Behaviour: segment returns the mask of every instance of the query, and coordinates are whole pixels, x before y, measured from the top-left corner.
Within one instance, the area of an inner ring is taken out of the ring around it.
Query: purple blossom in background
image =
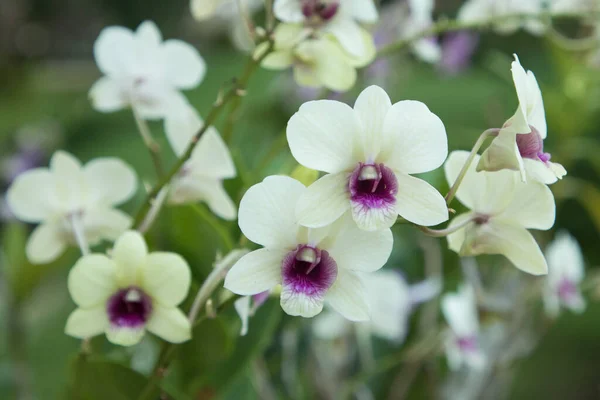
[[[472,56],[477,48],[479,41],[479,34],[467,31],[460,31],[455,33],[451,33],[445,36],[442,42],[442,59],[439,66],[442,71],[452,75],[461,73],[470,66]]]
[[[31,169],[41,166],[44,162],[46,157],[45,152],[43,149],[36,145],[31,144],[31,145],[22,146],[17,153],[6,158],[2,163],[2,180],[9,184],[20,174]]]

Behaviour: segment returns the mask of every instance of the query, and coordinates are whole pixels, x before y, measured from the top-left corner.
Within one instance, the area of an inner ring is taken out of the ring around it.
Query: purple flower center
[[[478,225],[483,225],[488,223],[490,219],[490,216],[485,214],[477,214],[473,219],[474,223]]]
[[[138,287],[132,286],[127,288],[120,290],[108,299],[107,306],[107,311],[111,324],[121,327],[136,328],[143,326],[150,316],[152,309],[152,299],[147,295]]]
[[[288,253],[284,258],[282,262],[282,277],[283,285],[290,288],[294,292],[316,297],[321,297],[331,286],[334,282],[337,276],[337,264],[329,255],[327,251],[323,250],[307,245],[298,245],[297,249]]]
[[[467,336],[465,337],[460,337],[456,339],[456,342],[460,350],[464,352],[473,352],[477,350],[478,346],[478,340],[476,336]]]
[[[382,164],[367,164],[359,163],[351,175],[349,181],[349,188],[351,200],[361,204],[367,208],[383,208],[395,204],[398,187],[397,179],[392,170],[386,167]]]
[[[577,287],[574,282],[570,281],[569,279],[563,278],[559,284],[558,287],[558,294],[561,299],[566,300],[570,299],[573,296],[577,294]]]
[[[339,1],[317,0],[302,0],[302,12],[304,16],[308,19],[314,18],[319,19],[324,21],[328,21],[333,18],[336,14],[339,7]]]
[[[543,139],[539,133],[534,127],[530,126],[531,130],[530,134],[517,134],[517,138],[516,140],[517,144],[520,154],[523,158],[528,158],[541,161],[545,163],[549,161],[552,156],[548,153],[543,153]]]

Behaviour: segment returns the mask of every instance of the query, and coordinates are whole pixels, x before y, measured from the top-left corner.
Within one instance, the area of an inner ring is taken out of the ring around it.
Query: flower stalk
[[[472,222],[476,218],[472,217],[452,227],[444,229],[438,230],[432,229],[424,226],[416,225],[415,226],[424,233],[429,236],[434,237],[445,237],[463,228]]]
[[[161,150],[159,145],[153,138],[151,132],[147,123],[140,115],[138,111],[132,106],[132,110],[137,127],[140,134],[145,145],[148,149],[158,178],[160,178],[164,173],[161,156]]]

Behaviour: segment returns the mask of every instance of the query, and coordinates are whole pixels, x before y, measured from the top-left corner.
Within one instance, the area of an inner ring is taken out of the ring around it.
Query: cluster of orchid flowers
[[[205,61],[191,45],[179,40],[164,40],[154,23],[146,21],[134,31],[121,27],[105,27],[94,45],[95,60],[103,75],[90,90],[92,106],[101,113],[130,108],[150,151],[157,151],[145,120],[163,120],[166,137],[177,157],[193,151],[156,198],[147,216],[134,227],[132,217],[115,207],[131,199],[138,190],[138,178],[132,168],[118,158],[97,158],[84,164],[64,151],[55,152],[48,168],[37,168],[21,174],[8,189],[7,201],[15,216],[25,222],[38,224],[28,240],[26,252],[30,262],[42,264],[56,260],[69,245],[77,245],[83,253],[69,274],[68,289],[77,307],[66,322],[66,333],[82,340],[104,333],[111,342],[122,345],[137,344],[146,330],[174,344],[190,339],[195,313],[186,316],[178,307],[187,297],[191,282],[190,267],[181,256],[168,252],[150,252],[143,237],[164,203],[175,204],[205,202],[214,214],[229,221],[237,218],[242,235],[262,248],[251,252],[240,250],[215,269],[228,269],[223,287],[242,297],[235,304],[248,330],[247,317],[271,294],[279,296],[282,309],[289,315],[310,318],[320,314],[317,325],[342,327],[340,320],[370,321],[370,332],[397,342],[405,337],[410,307],[438,295],[441,282],[425,282],[411,286],[397,273],[382,269],[393,250],[392,225],[408,222],[431,236],[447,237],[448,247],[462,257],[502,254],[517,268],[532,275],[548,275],[545,305],[554,316],[562,305],[579,312],[586,306],[577,286],[583,278],[583,261],[577,243],[567,234],[560,234],[544,256],[529,229],[548,230],[555,224],[555,201],[548,186],[565,176],[566,170],[543,149],[547,131],[542,95],[533,73],[524,69],[516,56],[511,68],[519,106],[502,127],[485,130],[471,152],[455,151],[449,155],[445,125],[424,103],[412,100],[393,102],[380,86],[369,86],[361,92],[353,106],[333,100],[306,101],[288,121],[286,136],[292,155],[302,167],[323,173],[308,186],[288,176],[270,176],[247,190],[237,208],[221,182],[237,175],[228,147],[214,127],[207,127],[181,91],[196,88],[205,77]],[[376,54],[373,38],[363,25],[377,22],[377,8],[370,0],[274,0],[273,13],[280,21],[271,38],[254,49],[265,68],[293,68],[297,83],[343,91],[355,84],[357,69],[370,63]],[[450,366],[486,364],[480,344],[476,293],[466,283],[458,292],[442,296],[442,309],[450,328],[446,347]],[[443,167],[451,191],[445,196],[418,175]],[[455,196],[469,211],[451,218],[446,229],[430,228],[448,221],[454,210],[449,207]],[[115,244],[106,254],[91,253],[89,248],[106,240]],[[486,138],[494,138],[481,155],[477,154]],[[480,10],[483,2],[470,1],[468,7]]]

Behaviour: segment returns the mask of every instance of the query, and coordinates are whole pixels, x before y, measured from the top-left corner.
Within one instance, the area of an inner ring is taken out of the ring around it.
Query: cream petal
[[[303,15],[300,2],[296,0],[275,0],[273,5],[276,18],[284,22],[291,22],[298,23],[304,21],[304,15]]]
[[[56,197],[55,190],[55,179],[52,173],[48,169],[42,168],[37,168],[25,172],[19,175],[14,181],[8,189],[6,199],[12,213],[20,220],[31,223],[36,223],[49,218],[57,208],[53,205]]]
[[[237,294],[246,295],[254,295],[271,289],[282,281],[281,275],[282,261],[288,251],[279,249],[258,249],[242,257],[231,269],[228,273],[225,279],[224,287],[229,290]]]
[[[394,104],[387,114],[383,126],[383,134],[382,153],[379,159],[389,167],[408,174],[428,172],[437,168],[442,165],[448,154],[447,140],[445,128],[441,120],[429,110],[425,104],[415,101],[406,100]]]
[[[324,84],[315,73],[314,66],[309,66],[302,64],[296,64],[293,71],[294,81],[300,86],[312,88],[320,88],[324,87]]]
[[[519,103],[520,112],[517,110],[517,116],[513,119],[514,129],[519,133],[524,133],[530,131],[529,127],[533,125],[544,139],[547,134],[547,129],[542,94],[534,74],[530,71],[526,71],[521,65],[519,60],[516,54],[514,54],[515,61],[512,62],[511,69]]]
[[[111,343],[123,346],[131,346],[136,344],[140,342],[145,333],[144,327],[137,328],[123,327],[113,325],[109,325],[105,332],[108,339]]]
[[[349,8],[350,14],[357,20],[361,22],[369,24],[377,22],[378,18],[379,18],[376,6],[374,1],[370,0],[351,0],[345,2],[344,7]]]
[[[85,191],[87,187],[87,183],[81,168],[81,164],[78,159],[64,151],[60,150],[54,153],[50,161],[50,170],[54,176],[55,188],[55,193],[54,204],[59,204],[62,211],[66,213],[81,210],[85,205]]]
[[[359,229],[350,218],[346,217],[340,221],[339,228],[332,235],[333,239],[325,248],[336,262],[338,267],[356,271],[367,272],[372,272],[381,268],[387,261],[391,253],[393,246],[393,237],[390,229],[385,229],[373,232],[370,232]]]
[[[164,252],[153,252],[148,255],[141,272],[142,276],[142,288],[157,302],[164,306],[173,307],[181,303],[187,296],[191,282],[191,272],[188,264],[179,254]]]
[[[180,309],[173,307],[164,307],[163,305],[153,304],[152,314],[146,325],[146,329],[150,332],[160,337],[166,341],[172,343],[181,343],[191,339],[191,323],[185,315]]]
[[[69,238],[62,226],[60,222],[46,222],[35,228],[29,238],[25,249],[27,258],[32,264],[46,264],[55,260],[64,252],[67,247]]]
[[[376,156],[379,152],[383,143],[384,123],[386,116],[392,107],[391,100],[385,91],[378,86],[372,85],[362,91],[358,97],[354,105],[354,110],[357,114],[361,122],[362,127],[361,132],[363,135],[362,140],[362,145],[365,150],[366,159],[372,158],[374,160]]]
[[[359,57],[363,55],[365,51],[361,27],[352,19],[344,18],[340,15],[339,17],[334,17],[329,23],[324,26],[324,30],[334,35],[344,49],[353,56]]]
[[[207,187],[209,191],[206,196],[207,203],[212,212],[218,216],[226,220],[235,220],[237,213],[235,205],[224,188],[221,182],[214,182],[212,185]]]
[[[371,320],[370,327],[373,334],[388,340],[398,343],[404,340],[409,328],[408,321],[412,307],[416,303],[412,302],[411,290],[406,282],[398,271],[390,270],[382,270],[375,273],[366,275],[364,281],[371,306]]]
[[[191,158],[193,168],[196,173],[209,177],[214,177],[222,179],[232,178],[236,176],[236,170],[229,149],[219,134],[216,129],[208,129],[198,142]]]
[[[266,247],[279,248],[291,248],[296,246],[296,238],[299,227],[295,216],[296,204],[306,189],[301,183],[291,178],[283,176],[269,176],[262,182],[251,187],[245,194],[240,203],[238,219],[240,228],[246,237],[252,241]]]
[[[65,329],[65,334],[81,339],[86,339],[103,333],[109,325],[109,322],[105,306],[100,306],[88,309],[79,308],[72,312],[68,318]]]
[[[555,238],[550,244],[546,250],[546,256],[549,267],[549,272],[548,279],[559,282],[563,277],[567,277],[571,281],[577,283],[581,282],[584,277],[584,262],[581,248],[575,238],[565,231],[559,231]]]
[[[160,31],[157,26],[153,21],[145,20],[137,28],[135,33],[138,46],[143,47],[155,47],[159,46],[162,41],[162,36]]]
[[[482,154],[477,165],[477,171],[488,171],[493,172],[507,169],[521,172],[521,178],[525,183],[526,179],[522,156],[520,155],[516,141],[516,133],[508,129],[502,129],[489,146]]]
[[[117,291],[116,272],[116,266],[114,262],[103,254],[90,254],[79,259],[79,260],[71,270],[68,277],[68,289],[73,300],[79,307],[90,308],[98,306],[104,306],[109,297]]]
[[[299,224],[311,228],[317,228],[325,226],[333,222],[346,212],[350,207],[348,187],[348,173],[343,172],[335,174],[329,174],[324,176],[308,187],[304,193],[297,199],[296,214]]]
[[[248,326],[250,314],[250,310],[251,296],[244,296],[234,301],[234,307],[237,313],[240,318],[242,325],[240,333],[240,336],[245,336],[248,331]]]
[[[107,75],[124,75],[135,61],[135,44],[134,35],[132,31],[126,28],[118,26],[110,26],[103,29],[100,33],[94,44],[93,52],[97,65],[101,72]]]
[[[131,227],[133,220],[130,216],[121,210],[110,208],[98,208],[88,211],[83,215],[82,223],[85,235],[90,245],[94,245],[98,243],[103,239],[107,240],[114,241],[122,234]]]
[[[377,50],[372,34],[367,30],[360,27],[364,49],[364,50],[360,56],[354,56],[346,52],[345,53],[349,64],[356,68],[362,68],[367,66],[373,62],[377,54]]]
[[[182,97],[182,102],[178,104],[173,104],[165,116],[164,123],[164,130],[168,141],[174,152],[179,158],[186,150],[196,133],[200,131],[204,124],[200,116],[194,107],[188,103],[186,99]],[[206,134],[215,128],[209,127],[205,133]]]
[[[129,103],[128,97],[117,80],[106,76],[96,81],[91,88],[88,95],[94,109],[100,112],[108,113],[120,110],[127,107]]]
[[[165,74],[171,84],[176,87],[182,89],[192,89],[199,85],[205,76],[206,70],[206,65],[203,59],[195,48],[189,44],[180,40],[166,40],[161,48],[161,55],[166,61],[166,67]]]
[[[214,214],[226,220],[235,220],[237,213],[235,205],[225,190],[221,181],[217,180],[209,180],[202,177],[192,175],[183,179],[176,180],[171,188],[170,201],[173,204],[181,204],[199,201],[206,201],[208,206]]]
[[[548,230],[554,225],[556,208],[553,194],[547,186],[538,182],[531,182],[527,183],[517,182],[512,200],[500,215],[499,213],[496,217],[530,229]]]
[[[282,50],[278,50],[272,52],[263,59],[261,66],[267,69],[277,70],[281,70],[289,68],[294,62],[294,55],[292,49],[286,49]],[[258,46],[256,52],[263,51],[264,46]]]
[[[528,178],[534,181],[540,182],[544,184],[553,184],[558,180],[557,176],[550,167],[549,163],[545,163],[540,160],[535,160],[527,158],[523,159],[525,171]]]
[[[312,56],[314,60],[314,74],[320,85],[337,92],[345,92],[352,88],[356,81],[357,75],[355,68],[349,61],[348,58],[338,44],[330,40],[325,39],[309,41],[300,44],[297,50],[298,52],[305,45],[309,43],[313,45],[312,52]]]
[[[449,249],[459,254],[465,240],[466,231],[470,227],[466,227],[452,233],[447,236],[448,245]],[[450,230],[456,226],[463,224],[464,222],[473,217],[473,213],[465,213],[457,216],[452,219],[449,224],[448,227]]]
[[[323,298],[315,295],[308,295],[304,293],[295,291],[290,286],[283,286],[280,301],[281,307],[288,315],[295,316],[300,316],[306,318],[311,318],[319,314],[323,308]]]
[[[148,253],[148,249],[145,241],[142,235],[136,231],[125,231],[117,240],[112,251],[112,258],[116,264],[116,272],[119,285],[123,287],[139,284],[141,270],[145,265]]]
[[[353,321],[368,321],[370,318],[370,308],[365,287],[359,275],[346,269],[339,268],[337,278],[333,285],[326,294],[326,300],[330,306],[347,319]]]
[[[464,177],[462,182],[456,194],[456,198],[464,205],[470,209],[477,209],[481,207],[483,202],[482,199],[483,195],[481,187],[485,187],[485,182],[486,178],[484,174],[475,172],[475,167],[478,161],[478,156],[472,162]],[[445,176],[449,186],[452,187],[456,181],[469,156],[469,151],[453,151],[449,156],[444,165]]]
[[[466,239],[461,250],[461,255],[499,254],[503,255],[511,261],[515,267],[525,272],[535,275],[542,275],[547,274],[548,268],[544,257],[537,243],[531,234],[524,228],[520,226],[495,220],[489,222],[472,230],[471,237]]]
[[[464,285],[459,288],[458,292],[445,294],[442,298],[441,303],[441,308],[445,318],[455,335],[459,337],[469,337],[477,334],[479,330],[479,324],[475,296],[472,286]]]
[[[340,102],[329,100],[318,100],[305,103],[300,107],[299,111],[292,116],[287,126],[287,139],[293,156],[299,163],[309,168],[331,173],[335,173],[353,168],[360,160],[358,152],[361,134],[361,124],[354,110],[345,104]]]
[[[202,21],[211,18],[214,14],[217,8],[221,2],[221,0],[191,0],[190,5],[190,10],[193,17],[198,21]]]
[[[419,225],[428,226],[436,225],[448,220],[448,209],[444,198],[435,188],[425,181],[415,177],[401,173],[396,173],[396,177],[398,181],[398,192],[396,196],[396,207],[398,214],[409,221]]]
[[[137,187],[137,180],[135,172],[132,168],[121,160],[116,158],[98,158],[87,163],[83,169],[84,176],[87,181],[91,191],[88,195],[95,203],[105,205],[117,205],[123,203],[128,200],[135,194]]]

